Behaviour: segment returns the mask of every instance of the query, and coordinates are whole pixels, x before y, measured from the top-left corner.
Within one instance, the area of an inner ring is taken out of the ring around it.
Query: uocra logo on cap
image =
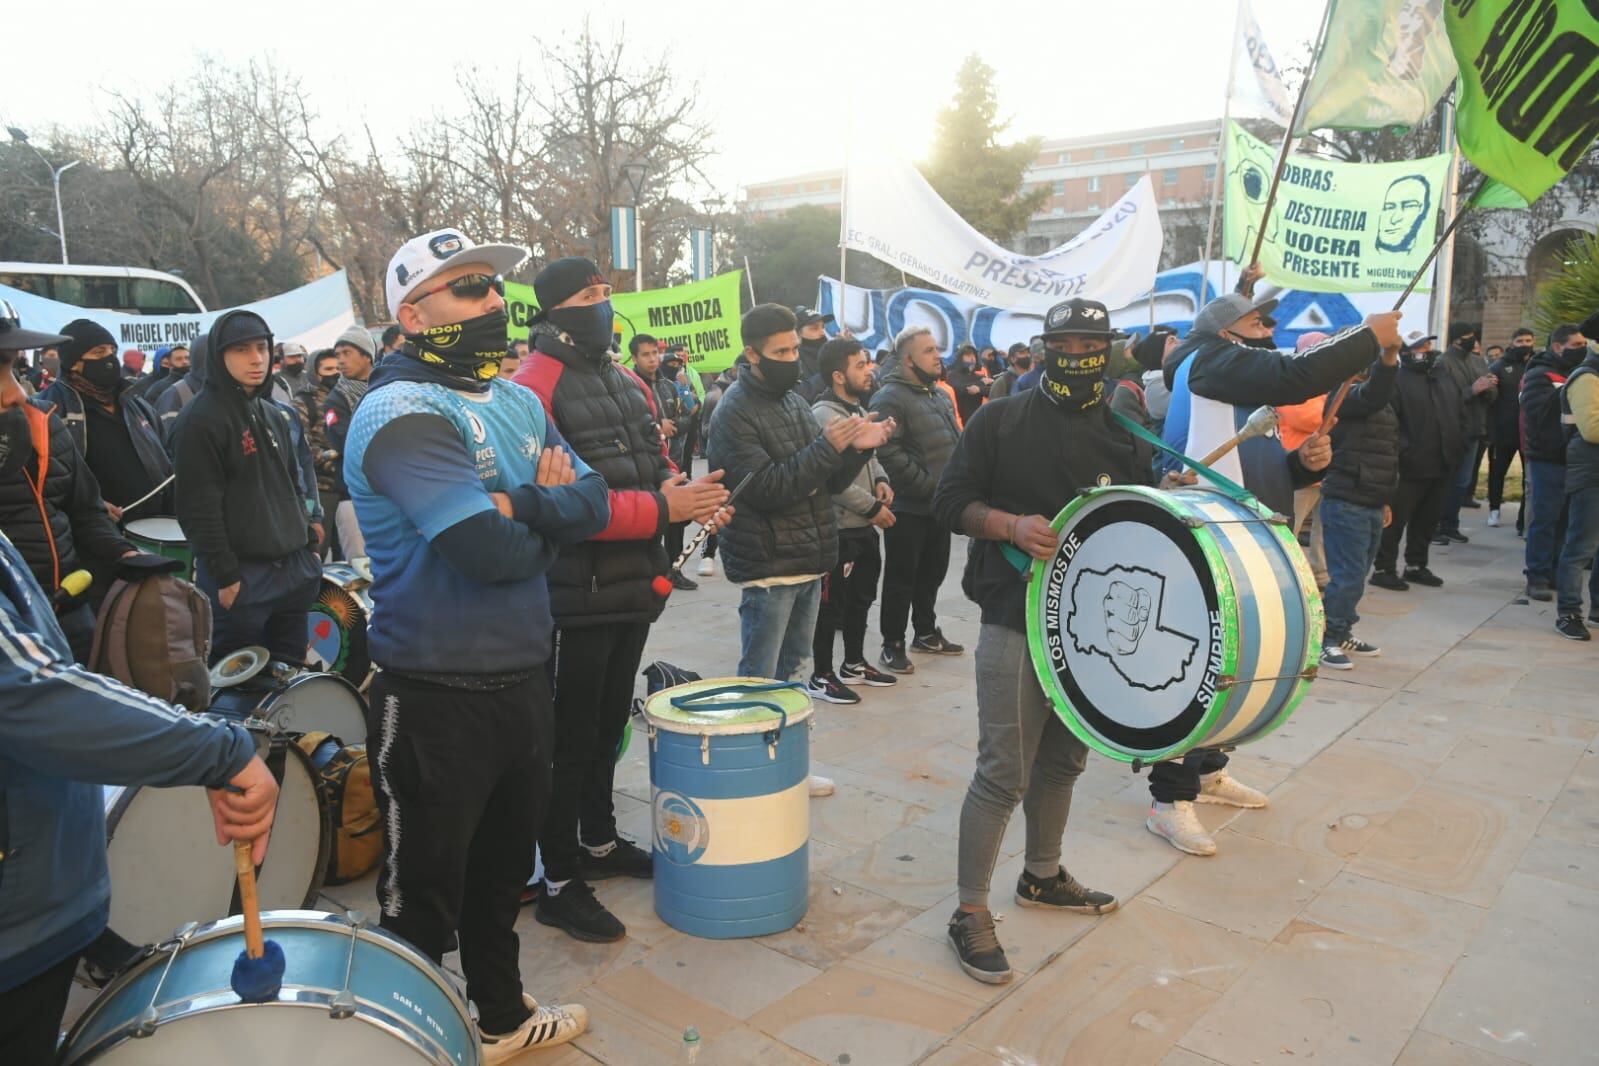
[[[444,260],[460,252],[464,246],[463,238],[457,233],[442,233],[432,238],[428,243],[429,249],[437,259]]]

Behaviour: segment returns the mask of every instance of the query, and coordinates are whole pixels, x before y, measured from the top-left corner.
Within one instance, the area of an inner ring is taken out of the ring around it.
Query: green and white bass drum
[[[1289,718],[1315,677],[1324,626],[1323,606],[1311,571],[1287,524],[1253,499],[1240,500],[1204,487],[1164,491],[1135,486],[1111,486],[1088,491],[1067,505],[1051,523],[1061,538],[1053,557],[1033,563],[1027,596],[1027,622],[1031,656],[1039,681],[1068,728],[1094,750],[1120,761],[1146,763],[1178,757],[1197,748],[1232,748],[1266,736]]]

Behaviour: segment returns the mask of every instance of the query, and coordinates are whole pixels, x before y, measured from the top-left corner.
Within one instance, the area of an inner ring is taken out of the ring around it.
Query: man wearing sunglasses
[[[560,548],[597,534],[610,519],[605,483],[571,452],[535,394],[498,379],[499,364],[507,352],[507,318],[500,275],[526,259],[527,249],[505,244],[476,245],[457,230],[441,230],[407,241],[390,262],[385,280],[389,307],[409,343],[374,372],[346,441],[344,473],[371,559],[374,611],[368,641],[380,671],[373,681],[368,722],[378,802],[387,833],[378,889],[384,925],[439,962],[452,932],[458,933],[469,996],[477,1005],[485,1063],[502,1062],[528,1049],[564,1043],[585,1030],[588,1014],[580,1007],[541,1006],[521,991],[515,923],[521,890],[532,874],[535,835],[551,789],[552,701],[547,670],[553,629],[545,574]]]

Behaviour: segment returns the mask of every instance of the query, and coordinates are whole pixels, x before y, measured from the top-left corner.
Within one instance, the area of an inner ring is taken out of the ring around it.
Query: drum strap
[[[670,697],[669,704],[677,709],[691,713],[701,713],[758,708],[770,710],[779,716],[779,724],[776,732],[779,737],[787,724],[787,712],[774,700],[751,698],[731,700],[717,698],[725,695],[758,696],[765,693],[801,688],[800,682],[773,682],[768,684],[748,684],[738,683],[719,686],[688,695]]]

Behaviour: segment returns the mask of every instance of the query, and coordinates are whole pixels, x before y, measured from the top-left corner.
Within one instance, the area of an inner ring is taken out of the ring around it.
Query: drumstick
[[[1213,465],[1247,440],[1268,434],[1278,426],[1278,417],[1275,407],[1263,406],[1258,408],[1249,415],[1245,425],[1237,433],[1204,457],[1200,462],[1205,466]]]
[[[254,862],[252,856],[252,841],[237,840],[233,846],[245,932],[245,950],[236,958],[231,977],[231,987],[242,1001],[258,1003],[275,999],[281,987],[287,961],[277,942],[264,939],[260,915]]]
[[[172,483],[175,478],[175,474],[169,476],[144,496],[133,502],[122,506],[121,510],[125,512],[133,509],[143,504],[158,494],[168,485]]]

